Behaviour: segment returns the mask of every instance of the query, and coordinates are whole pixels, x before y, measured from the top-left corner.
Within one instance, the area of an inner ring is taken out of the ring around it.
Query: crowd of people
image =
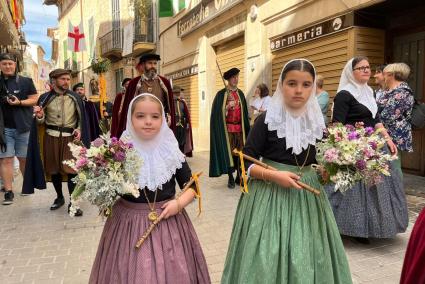
[[[346,62],[331,109],[323,75],[317,74],[313,63],[305,59],[293,59],[283,66],[275,91],[271,94],[266,84],[259,84],[249,99],[238,87],[240,69],[230,68],[222,75],[227,84],[216,95],[212,104],[210,123],[210,154],[209,177],[228,175],[227,187],[232,189],[249,177],[249,194],[242,194],[237,208],[221,283],[352,283],[351,274],[341,238],[349,238],[362,244],[368,244],[370,239],[393,238],[399,233],[405,232],[408,225],[408,213],[400,161],[402,152],[412,152],[412,127],[410,120],[415,99],[412,89],[407,85],[410,69],[404,62],[377,66],[374,77],[377,85],[375,92],[368,84],[373,73],[367,57],[355,57]],[[117,95],[111,111],[111,136],[131,141],[143,161],[139,175],[140,197],[122,196],[114,206],[114,214],[107,218],[90,277],[90,283],[211,283],[207,264],[192,224],[184,209],[196,196],[195,189],[176,195],[176,182],[182,189],[193,175],[185,157],[192,157],[193,145],[190,113],[181,86],[174,86],[156,71],[160,55],[149,53],[141,56],[137,66],[140,76],[122,80],[123,91]],[[52,182],[57,195],[50,209],[55,210],[66,204],[61,184],[66,181],[69,195],[76,185],[71,181],[77,172],[62,162],[73,157],[67,143],[78,141],[88,147],[101,134],[99,107],[88,99],[82,82],[70,87],[71,75],[70,70],[56,69],[49,74],[52,86],[51,90],[39,96],[31,79],[20,76],[16,71],[16,60],[11,54],[1,54],[0,59],[0,86],[1,100],[0,123],[0,168],[4,194],[4,205],[12,204],[15,196],[12,190],[14,158],[18,159],[23,179],[22,195],[34,194],[34,189],[46,189],[46,182]],[[390,176],[382,176],[382,183],[372,186],[360,182],[343,194],[332,185],[322,186],[312,165],[316,163],[316,143],[322,139],[327,123],[353,124],[360,122],[379,131],[386,144],[385,151],[400,158],[389,165]],[[425,213],[421,213],[415,226],[408,248],[401,281],[408,284],[417,279],[425,280],[425,273],[417,266],[422,266],[425,255],[424,237]],[[134,244],[150,225],[151,212],[157,212],[164,220],[141,251],[134,250]],[[262,162],[263,166],[251,161],[241,161],[233,152],[234,148]],[[316,196],[301,189],[300,182],[320,190],[322,194]],[[78,208],[74,216],[83,216],[83,211]]]

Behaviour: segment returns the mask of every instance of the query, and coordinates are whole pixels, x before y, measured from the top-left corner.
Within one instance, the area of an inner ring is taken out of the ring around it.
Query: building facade
[[[193,118],[195,150],[209,150],[209,119],[212,102],[217,91],[224,87],[219,68],[223,72],[232,67],[237,67],[241,70],[240,77],[240,86],[249,101],[258,83],[266,83],[274,92],[283,64],[294,58],[306,58],[312,61],[321,75],[325,78],[324,88],[334,97],[337,89],[342,69],[347,61],[355,55],[369,56],[372,67],[386,62],[403,61],[410,65],[413,72],[409,82],[414,90],[417,99],[424,101],[424,55],[425,25],[420,16],[425,10],[425,2],[418,0],[407,1],[395,0],[290,0],[286,1],[274,0],[206,0],[192,1],[188,8],[178,12],[172,17],[161,19],[159,44],[162,60],[162,71],[177,84],[186,86],[186,95]],[[403,155],[403,166],[406,171],[425,176],[425,138],[424,131],[414,131],[414,153]]]
[[[22,64],[23,54],[24,48],[26,44],[24,33],[22,32],[21,28],[25,20],[24,15],[24,9],[23,0],[0,0],[0,53],[6,52],[15,54],[19,60],[19,68],[22,69]]]
[[[94,73],[91,67],[94,60],[108,59],[111,63],[109,69],[105,74],[106,84],[106,89],[108,100],[113,101],[116,94],[121,91],[121,82],[123,78],[136,76],[135,60],[141,53],[156,50],[156,33],[155,0],[149,7],[148,11],[142,15],[138,11],[141,9],[135,9],[140,2],[146,2],[142,0],[55,0],[44,0],[45,5],[56,5],[58,9],[58,28],[49,30],[49,35],[52,39],[53,49],[53,54],[57,58],[55,66],[73,70],[73,83],[84,82],[88,87],[93,79],[98,80],[98,75]],[[68,35],[69,21],[75,27],[82,22],[85,38],[86,50],[82,52],[73,52],[68,49]],[[87,94],[94,99],[91,88],[87,88]]]

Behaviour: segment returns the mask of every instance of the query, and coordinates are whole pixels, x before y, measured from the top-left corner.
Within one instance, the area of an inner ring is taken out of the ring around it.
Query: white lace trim
[[[162,189],[162,185],[169,181],[176,172],[176,170],[182,168],[182,165],[185,161],[185,155],[179,150],[178,143],[172,131],[168,126],[165,117],[165,113],[163,109],[163,121],[160,132],[158,133],[156,137],[148,141],[142,141],[135,133],[131,121],[131,110],[134,100],[141,96],[151,96],[158,100],[155,95],[144,93],[134,98],[130,103],[127,118],[127,123],[126,130],[123,135],[123,138],[129,141],[133,142],[135,148],[139,153],[143,163],[140,169],[139,176],[139,183],[140,188],[147,188],[152,191],[159,189]]]
[[[296,115],[292,113],[285,106],[283,98],[282,81],[281,79],[283,70],[285,69],[286,65],[285,65],[280,75],[276,90],[270,101],[265,118],[265,122],[268,126],[268,131],[276,131],[279,138],[286,138],[286,150],[292,148],[292,153],[297,155],[308,148],[308,145],[315,145],[317,140],[322,138],[324,129],[326,128],[321,110],[316,98],[315,95],[316,90],[315,83],[311,94],[303,112]],[[287,64],[291,62],[290,60]]]

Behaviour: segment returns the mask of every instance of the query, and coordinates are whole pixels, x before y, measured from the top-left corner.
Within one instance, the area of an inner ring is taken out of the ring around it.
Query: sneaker
[[[3,205],[9,205],[13,203],[14,195],[15,194],[11,191],[6,191],[4,195],[4,198]]]
[[[64,199],[63,197],[59,197],[55,199],[53,204],[51,205],[50,210],[56,210],[63,206],[65,203]]]

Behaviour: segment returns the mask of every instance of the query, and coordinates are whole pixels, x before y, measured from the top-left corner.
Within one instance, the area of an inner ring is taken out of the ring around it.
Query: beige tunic
[[[60,95],[53,98],[44,110],[45,115],[43,118],[39,119],[39,123],[45,123],[46,125],[50,125],[69,128],[79,129],[77,108],[74,101],[70,96],[66,95]],[[51,136],[58,137],[60,136],[60,132],[55,130],[50,129],[46,129],[46,133]],[[70,133],[62,132],[62,136],[66,137],[73,135]]]

